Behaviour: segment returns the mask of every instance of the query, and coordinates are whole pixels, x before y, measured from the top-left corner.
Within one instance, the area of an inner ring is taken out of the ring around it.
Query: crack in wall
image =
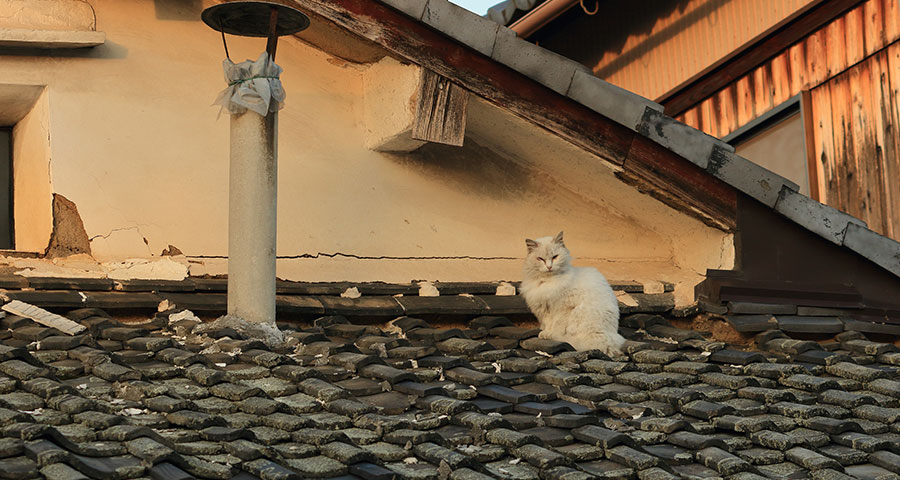
[[[525,257],[497,256],[476,256],[470,255],[448,256],[368,256],[337,252],[332,253],[318,252],[314,254],[307,253],[295,255],[280,255],[275,257],[278,259],[305,259],[334,258],[338,257],[365,260],[475,260],[482,261],[505,260],[516,260],[521,261]],[[612,263],[627,263],[651,261],[657,261],[661,259],[651,257],[645,258],[614,258],[592,257],[578,257],[579,260],[600,261]],[[227,259],[228,255],[185,255],[186,258],[195,259]]]
[[[107,234],[99,234],[89,237],[87,240],[91,242],[98,238],[107,239],[115,233],[120,232],[133,230],[137,232],[141,237],[144,243],[148,250],[148,252],[151,257],[155,256],[149,244],[149,241],[145,235],[141,232],[139,224],[129,227],[117,228],[109,230]]]
[[[314,254],[306,253],[295,255],[282,255],[276,256],[276,259],[303,259],[334,258],[341,257],[362,260],[476,260],[480,261],[503,260],[521,260],[521,257],[494,256],[473,256],[469,255],[449,256],[392,256],[388,255],[380,256],[369,256],[359,255],[341,252],[328,253],[324,252],[318,252]],[[228,255],[187,255],[188,258],[205,259],[227,259]]]

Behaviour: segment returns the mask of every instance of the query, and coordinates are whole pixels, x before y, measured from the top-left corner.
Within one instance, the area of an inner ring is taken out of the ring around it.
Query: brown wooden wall
[[[835,206],[867,222],[871,229],[896,239],[900,238],[900,118],[897,113],[900,102],[900,43],[895,43],[811,91],[811,104],[814,123],[813,133],[818,191],[822,202]]]
[[[532,38],[546,48],[578,61],[591,68],[598,77],[645,97],[656,99],[682,84],[770,29],[820,0],[707,0],[621,1],[585,1],[585,7],[593,9],[596,2],[598,12],[594,15],[588,15],[577,5]]]
[[[900,0],[867,0],[772,58],[757,68],[679,116],[679,120],[718,137],[725,136],[803,91],[810,90],[808,110],[812,115],[814,160],[810,178],[812,197],[865,220],[873,230],[900,240],[900,95]]]

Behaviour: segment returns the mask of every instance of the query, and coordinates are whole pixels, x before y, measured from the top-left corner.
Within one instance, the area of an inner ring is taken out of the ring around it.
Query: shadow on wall
[[[111,41],[108,39],[101,45],[89,48],[77,48],[73,49],[61,48],[52,49],[32,48],[0,48],[0,56],[46,57],[49,58],[89,58],[112,59],[123,59],[128,57],[128,48],[123,45]]]
[[[467,138],[463,147],[449,146],[431,142],[408,154],[385,153],[386,157],[424,176],[448,185],[461,192],[480,195],[497,200],[523,198],[530,191],[541,189],[542,185],[538,185],[534,173]]]
[[[667,41],[690,25],[709,17],[714,12],[733,0],[708,0],[685,14],[688,6],[697,0],[651,1],[634,2],[626,1],[599,1],[599,13],[590,17],[577,5],[528,40],[539,42],[541,46],[579,62],[593,69],[605,55],[614,53],[615,59],[594,74],[604,79],[632,62],[641,54]],[[650,36],[659,18],[664,18],[677,11],[681,15],[678,20]],[[623,52],[627,40],[636,36],[645,37],[639,45],[627,52]],[[593,1],[585,4],[590,7]]]
[[[157,20],[180,21],[199,21],[203,6],[201,0],[154,0],[155,15]]]

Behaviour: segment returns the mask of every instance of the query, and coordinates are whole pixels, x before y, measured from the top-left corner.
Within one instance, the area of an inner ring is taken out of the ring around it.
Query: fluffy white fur
[[[625,339],[618,333],[619,308],[617,300],[605,277],[596,269],[589,267],[572,267],[569,251],[563,243],[563,231],[555,237],[544,237],[534,240],[526,239],[528,251],[524,266],[524,278],[520,289],[530,309],[540,321],[541,331],[540,337],[569,343],[578,350],[599,349],[611,356],[620,352]]]

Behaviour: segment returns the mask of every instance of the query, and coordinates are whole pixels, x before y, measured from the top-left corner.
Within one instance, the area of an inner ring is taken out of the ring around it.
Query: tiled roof
[[[444,0],[379,0],[504,65],[661,145],[813,233],[851,250],[900,277],[900,243],[870,230],[863,221],[820,203],[800,193],[796,184],[736,154],[732,146],[664,115],[661,105],[595,77],[588,67],[517,37],[514,31]]]
[[[872,342],[852,331],[824,344],[787,337],[774,329],[757,336],[761,351],[744,350],[707,338],[700,332],[676,328],[662,316],[639,314],[623,317],[621,330],[628,339],[623,356],[611,359],[596,351],[574,352],[567,344],[537,338],[538,329],[514,325],[502,316],[476,317],[453,327],[402,316],[383,327],[355,324],[340,316],[321,317],[305,329],[285,328],[289,343],[274,349],[227,328],[198,330],[199,321],[186,311],[165,311],[146,321],[124,324],[95,309],[78,309],[66,314],[89,330],[71,337],[12,314],[0,320],[0,478],[150,478],[171,480],[191,477],[259,479],[320,478],[407,479],[768,478],[889,479],[900,473],[900,354],[893,345]]]
[[[843,308],[816,307],[788,304],[766,304],[746,302],[728,302],[726,306],[711,305],[704,303],[705,310],[717,314],[724,315],[730,325],[738,332],[748,334],[756,333],[775,328],[786,332],[797,333],[817,333],[832,334],[848,331],[886,335],[900,335],[900,324],[892,322],[888,315],[894,316],[894,311],[886,309],[861,309],[858,304],[853,307]]]
[[[297,316],[345,315],[395,318],[400,315],[531,315],[522,296],[497,294],[502,283],[511,288],[517,287],[517,282],[442,282],[428,283],[440,296],[419,296],[419,284],[328,282],[307,282],[277,281],[276,309],[278,313]],[[27,277],[16,275],[1,275],[0,280],[0,299],[18,300],[46,308],[79,308],[84,307],[114,309],[156,308],[161,302],[199,312],[225,313],[226,307],[227,278],[190,277],[177,281],[155,280],[114,280],[106,278],[77,278]],[[617,293],[623,313],[667,312],[675,308],[674,284],[656,281],[651,294],[642,283],[632,281],[612,281],[611,286]],[[692,314],[692,307],[677,309],[680,315]],[[354,296],[344,295],[352,289]]]

